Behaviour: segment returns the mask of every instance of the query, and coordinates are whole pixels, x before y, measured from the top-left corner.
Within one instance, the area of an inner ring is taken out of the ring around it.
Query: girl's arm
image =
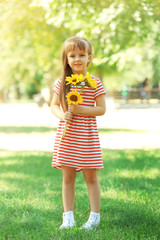
[[[59,97],[58,94],[54,93],[53,98],[51,104],[51,110],[54,115],[61,120],[66,121],[70,121],[72,118],[72,113],[69,111],[63,112],[63,110],[61,110],[60,105]]]
[[[100,95],[100,96],[96,98],[96,106],[94,107],[90,107],[78,105],[69,105],[69,111],[73,113],[74,114],[80,114],[90,116],[97,116],[104,115],[104,114],[106,110],[105,98],[104,95]]]

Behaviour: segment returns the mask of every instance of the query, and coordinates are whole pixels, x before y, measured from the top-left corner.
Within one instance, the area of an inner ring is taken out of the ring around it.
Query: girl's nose
[[[75,60],[79,60],[80,59],[79,56],[76,56]]]

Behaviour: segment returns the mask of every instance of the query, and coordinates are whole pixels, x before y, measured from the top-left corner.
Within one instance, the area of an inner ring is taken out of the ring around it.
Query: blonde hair
[[[92,47],[90,43],[86,38],[82,37],[75,36],[68,39],[64,42],[64,46],[62,52],[62,62],[63,66],[62,71],[62,77],[59,96],[60,102],[64,112],[67,111],[68,107],[68,105],[66,99],[66,95],[70,90],[71,86],[70,84],[66,86],[65,78],[68,76],[72,76],[70,75],[73,74],[72,70],[68,63],[68,59],[67,56],[68,52],[73,51],[78,47],[81,50],[87,51],[88,53],[88,55],[92,56]],[[87,67],[89,64],[88,62]]]

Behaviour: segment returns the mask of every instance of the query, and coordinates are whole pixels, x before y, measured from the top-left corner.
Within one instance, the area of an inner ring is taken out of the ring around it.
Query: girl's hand
[[[64,118],[63,116],[64,121],[68,122],[69,121],[72,119],[72,115],[73,115],[71,111],[66,111],[64,114]]]
[[[68,111],[69,111],[74,114],[78,112],[76,112],[77,108],[77,105],[69,104],[68,105]]]

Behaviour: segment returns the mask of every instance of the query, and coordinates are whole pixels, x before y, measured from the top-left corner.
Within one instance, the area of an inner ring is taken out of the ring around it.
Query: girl
[[[98,85],[96,89],[85,86],[84,89],[84,93],[80,95],[83,97],[83,103],[76,105],[68,105],[66,99],[66,94],[77,88],[75,86],[67,85],[65,79],[67,76],[71,76],[71,74],[81,74],[86,75],[87,71],[87,67],[91,60],[92,56],[92,49],[91,45],[87,39],[80,37],[72,37],[65,41],[62,54],[63,68],[62,78],[57,81],[54,88],[54,96],[51,105],[51,109],[54,115],[60,119],[56,135],[52,162],[52,166],[62,170],[63,178],[63,182],[62,191],[64,212],[63,215],[63,222],[60,228],[71,228],[76,224],[74,218],[73,212],[74,200],[74,195],[75,193],[74,188],[76,173],[77,172],[83,171],[83,175],[87,185],[91,211],[88,221],[81,228],[89,230],[99,225],[100,221],[100,189],[96,171],[103,168],[102,156],[100,146],[96,121],[96,117],[105,114],[105,99],[104,97],[105,91],[100,80],[92,76]],[[60,141],[66,121],[68,124],[64,140]],[[77,86],[78,90],[80,90],[80,86]]]

